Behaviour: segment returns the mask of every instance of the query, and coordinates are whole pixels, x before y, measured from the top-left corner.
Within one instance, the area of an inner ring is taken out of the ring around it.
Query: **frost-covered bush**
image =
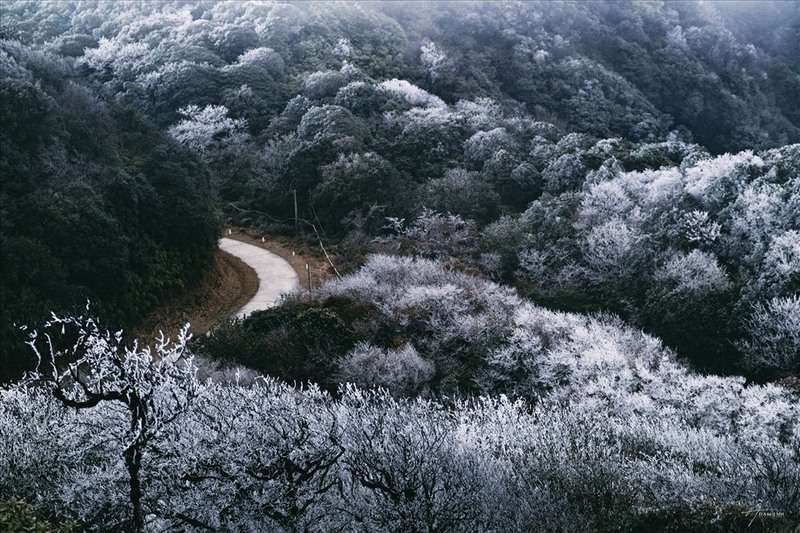
[[[438,213],[430,209],[423,208],[419,215],[408,223],[405,219],[390,218],[388,227],[394,234],[378,241],[391,251],[411,254],[429,258],[433,258],[447,262],[463,256],[474,249],[476,234],[476,228],[474,222],[470,220],[466,220],[458,214],[446,214]]]
[[[429,93],[405,80],[395,79],[390,79],[382,82],[378,84],[379,89],[387,94],[397,98],[412,106],[419,107],[446,107],[446,103],[438,97]]]
[[[503,116],[503,111],[500,105],[495,101],[489,98],[484,97],[480,97],[473,100],[461,100],[457,102],[455,106],[457,111],[464,116],[467,123],[474,129],[487,131],[500,122]]]
[[[710,245],[719,238],[721,230],[721,226],[716,222],[709,220],[709,216],[707,212],[698,210],[694,210],[686,214],[683,222],[686,240],[691,244]]]
[[[346,109],[333,105],[325,105],[323,106],[314,106],[308,109],[302,117],[297,129],[298,138],[307,142],[317,143],[327,141],[347,140],[351,138],[359,138],[364,134],[360,122]]]
[[[496,128],[489,131],[480,131],[476,133],[465,142],[464,149],[465,159],[470,162],[475,163],[482,163],[501,149],[512,150],[516,148],[514,140],[508,132],[503,128]]]
[[[283,73],[285,69],[285,62],[280,54],[270,48],[262,47],[258,47],[249,50],[239,56],[237,62],[243,64],[250,64],[265,68],[269,72],[278,75]]]
[[[477,173],[458,168],[447,170],[444,177],[430,180],[423,188],[421,202],[424,206],[438,212],[459,215],[465,218],[483,222],[494,219],[498,210],[500,199],[491,184],[482,179],[481,175]]]
[[[339,89],[334,100],[335,104],[347,108],[352,112],[361,115],[367,115],[379,113],[388,100],[386,94],[373,84],[362,81],[353,81]]]
[[[641,253],[641,247],[642,235],[634,228],[629,227],[623,220],[615,218],[591,229],[582,245],[583,258],[592,276],[602,280],[608,280],[616,277],[625,278],[636,274],[638,265],[637,255]]]
[[[316,205],[325,205],[326,209],[321,219],[323,223],[330,222],[335,225],[353,213],[367,212],[373,206],[392,207],[398,208],[403,202],[407,193],[397,170],[386,160],[374,152],[347,154],[340,154],[336,161],[321,167],[321,181],[312,192],[311,199]]]
[[[779,374],[800,374],[800,294],[782,298],[777,297],[755,306],[747,320],[747,338],[740,343],[745,356],[745,364],[754,369]]]
[[[338,71],[325,71],[323,72],[315,72],[311,74],[304,80],[303,91],[303,95],[313,100],[317,100],[328,97],[332,97],[336,95],[338,90],[348,83],[346,76]]]
[[[557,193],[579,188],[582,184],[587,171],[580,157],[575,154],[570,153],[562,155],[548,164],[542,174],[543,181],[545,190],[552,193]]]
[[[209,150],[216,145],[223,147],[233,146],[244,142],[247,137],[246,131],[247,125],[246,121],[242,119],[233,119],[228,116],[228,109],[224,106],[206,106],[202,108],[192,105],[180,109],[179,114],[184,118],[168,130],[169,134],[177,141],[204,156],[210,155]]]
[[[768,296],[776,294],[800,292],[800,230],[788,230],[772,237],[760,266],[759,276],[755,283],[760,297]]]
[[[435,369],[432,363],[421,358],[412,345],[407,344],[398,349],[383,349],[364,343],[360,343],[338,362],[338,380],[342,383],[353,383],[363,388],[380,387],[384,388],[394,395],[401,396],[412,396],[420,393],[423,386],[430,382],[434,375]]]
[[[661,284],[676,292],[685,292],[702,293],[726,290],[729,286],[728,276],[720,266],[717,259],[712,255],[698,250],[694,250],[688,254],[677,254],[670,258],[662,268],[656,272],[655,279]]]
[[[420,48],[420,61],[427,71],[431,79],[435,81],[443,75],[447,73],[448,61],[447,55],[443,49],[433,42],[426,42]]]

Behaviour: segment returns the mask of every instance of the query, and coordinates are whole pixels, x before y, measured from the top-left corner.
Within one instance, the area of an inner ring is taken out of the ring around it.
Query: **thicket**
[[[529,402],[496,396],[398,399],[386,391],[366,391],[344,384],[332,396],[311,385],[299,389],[265,377],[251,384],[199,382],[183,336],[174,345],[158,340],[155,350],[130,346],[89,318],[55,318],[30,339],[43,363],[27,381],[0,391],[0,499],[24,498],[56,519],[77,521],[85,530],[228,530],[499,531],[789,531],[800,518],[800,439],[797,396],[775,385],[745,387],[740,379],[691,375],[673,362],[656,340],[609,321],[550,313],[522,303],[514,324],[514,338],[493,359],[494,370],[507,372],[514,361],[548,383]],[[407,307],[387,300],[397,294],[376,275],[404,276],[384,263],[344,282],[338,291],[373,295],[400,314]],[[426,372],[413,345],[377,354],[361,345],[342,369],[400,357],[421,376]],[[50,351],[44,333],[60,344],[63,328],[80,339],[71,350]],[[410,269],[417,283],[443,275],[429,263]],[[491,326],[489,317],[470,315],[465,324]],[[622,349],[646,346],[647,352]],[[424,307],[437,309],[430,298]]]

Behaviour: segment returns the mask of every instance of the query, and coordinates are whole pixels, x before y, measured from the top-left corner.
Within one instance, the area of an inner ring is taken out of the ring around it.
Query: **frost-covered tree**
[[[373,84],[362,81],[353,81],[338,90],[334,99],[334,103],[345,108],[358,115],[367,116],[377,114],[381,112],[383,107],[388,99],[386,94]]]
[[[756,281],[755,285],[761,296],[781,294],[789,294],[800,292],[800,230],[789,230],[772,236],[759,269],[759,275]]]
[[[389,218],[387,228],[393,232],[393,236],[381,241],[396,251],[400,251],[443,260],[455,260],[474,249],[476,228],[474,222],[467,220],[457,214],[441,214],[427,208],[423,208],[418,216],[409,222],[404,219]]]
[[[420,61],[425,68],[431,80],[435,81],[444,74],[447,68],[447,55],[443,49],[434,42],[428,42],[421,45],[420,50]]]
[[[461,168],[455,168],[447,170],[444,177],[430,180],[423,188],[421,192],[421,204],[437,212],[456,214],[466,218],[482,222],[493,220],[497,213],[500,199],[491,184],[486,182],[478,172],[471,172]]]
[[[680,344],[693,354],[694,360],[702,364],[727,366],[733,362],[716,360],[708,354],[726,354],[731,318],[727,311],[730,305],[732,284],[727,273],[713,254],[696,249],[687,254],[680,252],[671,255],[661,267],[657,269],[647,292],[646,301],[642,308],[642,321],[647,327],[658,331],[664,340],[674,346]],[[709,330],[716,331],[714,335],[703,333]]]
[[[161,334],[152,347],[139,345],[136,340],[131,347],[124,344],[121,331],[114,333],[102,329],[97,319],[86,316],[60,317],[53,314],[41,331],[30,331],[28,343],[37,358],[37,367],[24,378],[20,387],[44,387],[65,406],[79,410],[118,405],[126,412],[127,428],[102,428],[110,437],[119,439],[128,476],[130,508],[129,530],[139,532],[144,531],[147,511],[144,504],[144,486],[141,473],[146,454],[162,437],[166,428],[180,419],[189,409],[199,393],[196,369],[187,350],[189,338],[188,325],[182,329],[174,343]]]
[[[191,105],[180,109],[179,114],[184,118],[168,130],[170,135],[178,142],[187,146],[205,158],[213,158],[212,147],[223,149],[239,146],[247,140],[248,136],[246,132],[247,126],[246,121],[242,119],[235,119],[228,116],[228,109],[224,106],[215,106],[211,105],[202,107]]]
[[[637,260],[641,251],[640,243],[643,237],[635,228],[631,228],[623,221],[619,219],[613,219],[592,229],[587,236],[582,246],[583,257],[593,278],[601,282],[618,279],[626,279],[635,274],[639,264]]]
[[[322,72],[316,72],[311,74],[304,80],[303,89],[303,95],[313,100],[319,100],[327,97],[331,97],[335,96],[338,90],[348,83],[347,77],[338,71],[326,71]]]
[[[270,72],[275,74],[279,74],[283,73],[286,67],[282,56],[270,48],[265,47],[251,48],[238,57],[237,62],[243,64],[256,65],[264,68]]]
[[[270,379],[261,378],[251,386],[206,384],[193,412],[194,416],[171,428],[171,452],[161,459],[172,476],[155,480],[155,486],[164,502],[159,513],[172,524],[218,530],[270,530],[298,532],[327,528],[331,523],[333,497],[341,488],[338,465],[343,452],[342,423],[330,402],[330,397],[313,385],[301,391]]]
[[[545,190],[552,193],[558,193],[578,188],[582,183],[586,173],[586,169],[579,155],[575,154],[564,154],[549,163],[542,173],[542,177]]]
[[[311,198],[326,223],[329,222],[334,226],[342,224],[345,218],[356,213],[366,213],[372,207],[388,208],[395,212],[402,207],[406,195],[398,172],[390,162],[374,152],[340,155],[337,160],[321,168],[321,182],[312,190]]]
[[[378,84],[379,89],[386,93],[413,106],[426,107],[444,107],[446,103],[438,97],[428,92],[405,80],[397,79],[390,79]]]
[[[716,222],[709,220],[708,212],[695,210],[686,214],[683,221],[683,225],[686,239],[690,244],[704,245],[708,245],[713,243],[719,238],[721,230],[721,226]]]
[[[481,467],[474,455],[460,447],[453,431],[455,422],[443,412],[434,415],[420,424],[418,405],[382,401],[380,395],[356,395],[349,398],[360,423],[350,425],[346,434],[349,446],[343,461],[347,476],[351,480],[353,505],[368,527],[391,532],[416,531],[439,533],[460,531],[472,524],[478,516],[481,475]]]
[[[795,375],[800,372],[800,295],[795,295],[781,298],[777,297],[756,305],[746,320],[747,338],[739,342],[743,351],[745,364],[755,370],[782,375]]]
[[[480,131],[476,133],[465,142],[464,147],[465,158],[470,162],[475,163],[482,163],[500,150],[505,149],[512,152],[515,148],[515,144],[514,140],[508,132],[503,128],[496,128],[489,131]]]

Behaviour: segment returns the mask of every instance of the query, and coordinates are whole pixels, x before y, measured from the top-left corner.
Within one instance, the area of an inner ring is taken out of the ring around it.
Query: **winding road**
[[[219,248],[224,251],[239,258],[256,272],[259,281],[258,290],[251,300],[247,303],[236,313],[236,317],[245,317],[254,311],[266,309],[275,306],[283,294],[294,292],[299,289],[299,279],[297,274],[290,264],[279,256],[263,248],[231,238],[222,238],[219,242]]]

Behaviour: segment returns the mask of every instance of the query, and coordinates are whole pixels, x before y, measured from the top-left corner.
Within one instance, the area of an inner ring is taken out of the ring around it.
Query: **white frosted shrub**
[[[350,446],[343,460],[347,478],[354,490],[352,504],[364,518],[368,528],[384,531],[461,531],[475,528],[480,515],[483,469],[478,457],[460,444],[454,432],[455,420],[446,412],[420,401],[397,403],[380,396],[366,396],[356,393],[355,397],[344,398],[353,412],[344,437]]]
[[[800,294],[781,298],[773,298],[767,302],[756,305],[747,320],[748,337],[739,343],[745,355],[745,364],[755,369],[783,373],[791,373],[800,371]]]
[[[800,289],[800,231],[794,230],[788,230],[772,237],[760,268],[760,274],[756,284],[762,294],[771,295],[785,291],[791,291],[793,286]]]
[[[514,140],[508,132],[503,128],[499,127],[488,131],[480,131],[476,133],[464,143],[464,155],[467,160],[478,163],[485,161],[500,150],[504,149],[512,151],[516,148]]]
[[[322,71],[315,72],[307,76],[303,84],[303,93],[306,97],[316,100],[328,97],[332,97],[336,95],[337,91],[348,83],[347,79],[340,71]]]
[[[640,243],[643,237],[636,228],[631,228],[622,220],[616,218],[592,229],[582,244],[583,257],[593,278],[601,281],[625,276],[633,273],[632,269],[636,267],[635,258],[641,247]]]
[[[739,171],[739,167],[750,165],[758,167],[763,165],[761,158],[753,155],[752,151],[744,151],[737,154],[724,154],[713,158],[700,160],[694,165],[685,170],[686,191],[693,196],[702,199],[710,189],[714,187],[718,181]]]
[[[444,50],[434,42],[426,42],[421,45],[420,50],[420,61],[427,71],[432,80],[438,79],[447,69],[448,58]]]
[[[413,346],[407,344],[398,349],[383,349],[364,343],[360,343],[347,355],[339,363],[339,381],[345,383],[353,383],[361,387],[382,387],[397,396],[418,394],[434,376],[435,368],[432,363],[421,358]]]
[[[0,391],[0,499],[23,498],[32,503],[75,518],[100,530],[113,529],[128,512],[129,500],[125,466],[119,445],[124,433],[118,429],[125,426],[125,415],[121,410],[105,406],[89,411],[78,411],[64,407],[47,391],[41,388],[19,387]]]
[[[709,220],[709,216],[707,212],[699,210],[693,210],[685,215],[683,221],[683,228],[687,241],[694,244],[710,244],[717,240],[720,236],[721,226],[716,222]]]
[[[667,284],[673,291],[700,294],[727,290],[730,285],[728,276],[719,264],[716,257],[712,254],[698,250],[692,250],[689,254],[680,253],[673,255],[660,270],[656,272],[655,279],[662,284]]]
[[[270,48],[262,47],[258,47],[246,51],[238,57],[237,62],[241,64],[252,64],[263,67],[272,73],[281,74],[285,71],[285,63],[281,55]]]
[[[583,197],[579,214],[579,221],[580,227],[588,229],[614,219],[623,219],[629,215],[635,204],[619,179],[614,179],[593,184],[590,189]]]
[[[455,106],[456,110],[464,116],[467,123],[470,127],[479,130],[488,130],[499,123],[503,116],[503,112],[501,107],[495,100],[485,97],[480,97],[473,100],[459,100]]]
[[[415,107],[435,107],[446,108],[445,102],[438,97],[429,93],[405,80],[391,79],[382,82],[378,84],[379,88],[386,93],[402,100]]]
[[[569,190],[579,188],[583,181],[585,175],[588,171],[579,156],[571,153],[567,153],[560,156],[548,164],[542,174],[545,190],[551,193],[558,193]]]
[[[228,109],[224,106],[209,105],[202,108],[194,105],[190,105],[177,110],[183,119],[168,130],[169,135],[177,141],[203,156],[208,156],[213,146],[219,144],[234,145],[243,143],[247,136],[247,121],[243,119],[235,119],[228,116]]]
[[[787,225],[786,215],[787,207],[783,188],[777,184],[757,180],[745,187],[738,195],[731,208],[732,214],[730,231],[737,239],[745,242],[757,251],[762,251],[768,244],[772,237],[780,233]]]

